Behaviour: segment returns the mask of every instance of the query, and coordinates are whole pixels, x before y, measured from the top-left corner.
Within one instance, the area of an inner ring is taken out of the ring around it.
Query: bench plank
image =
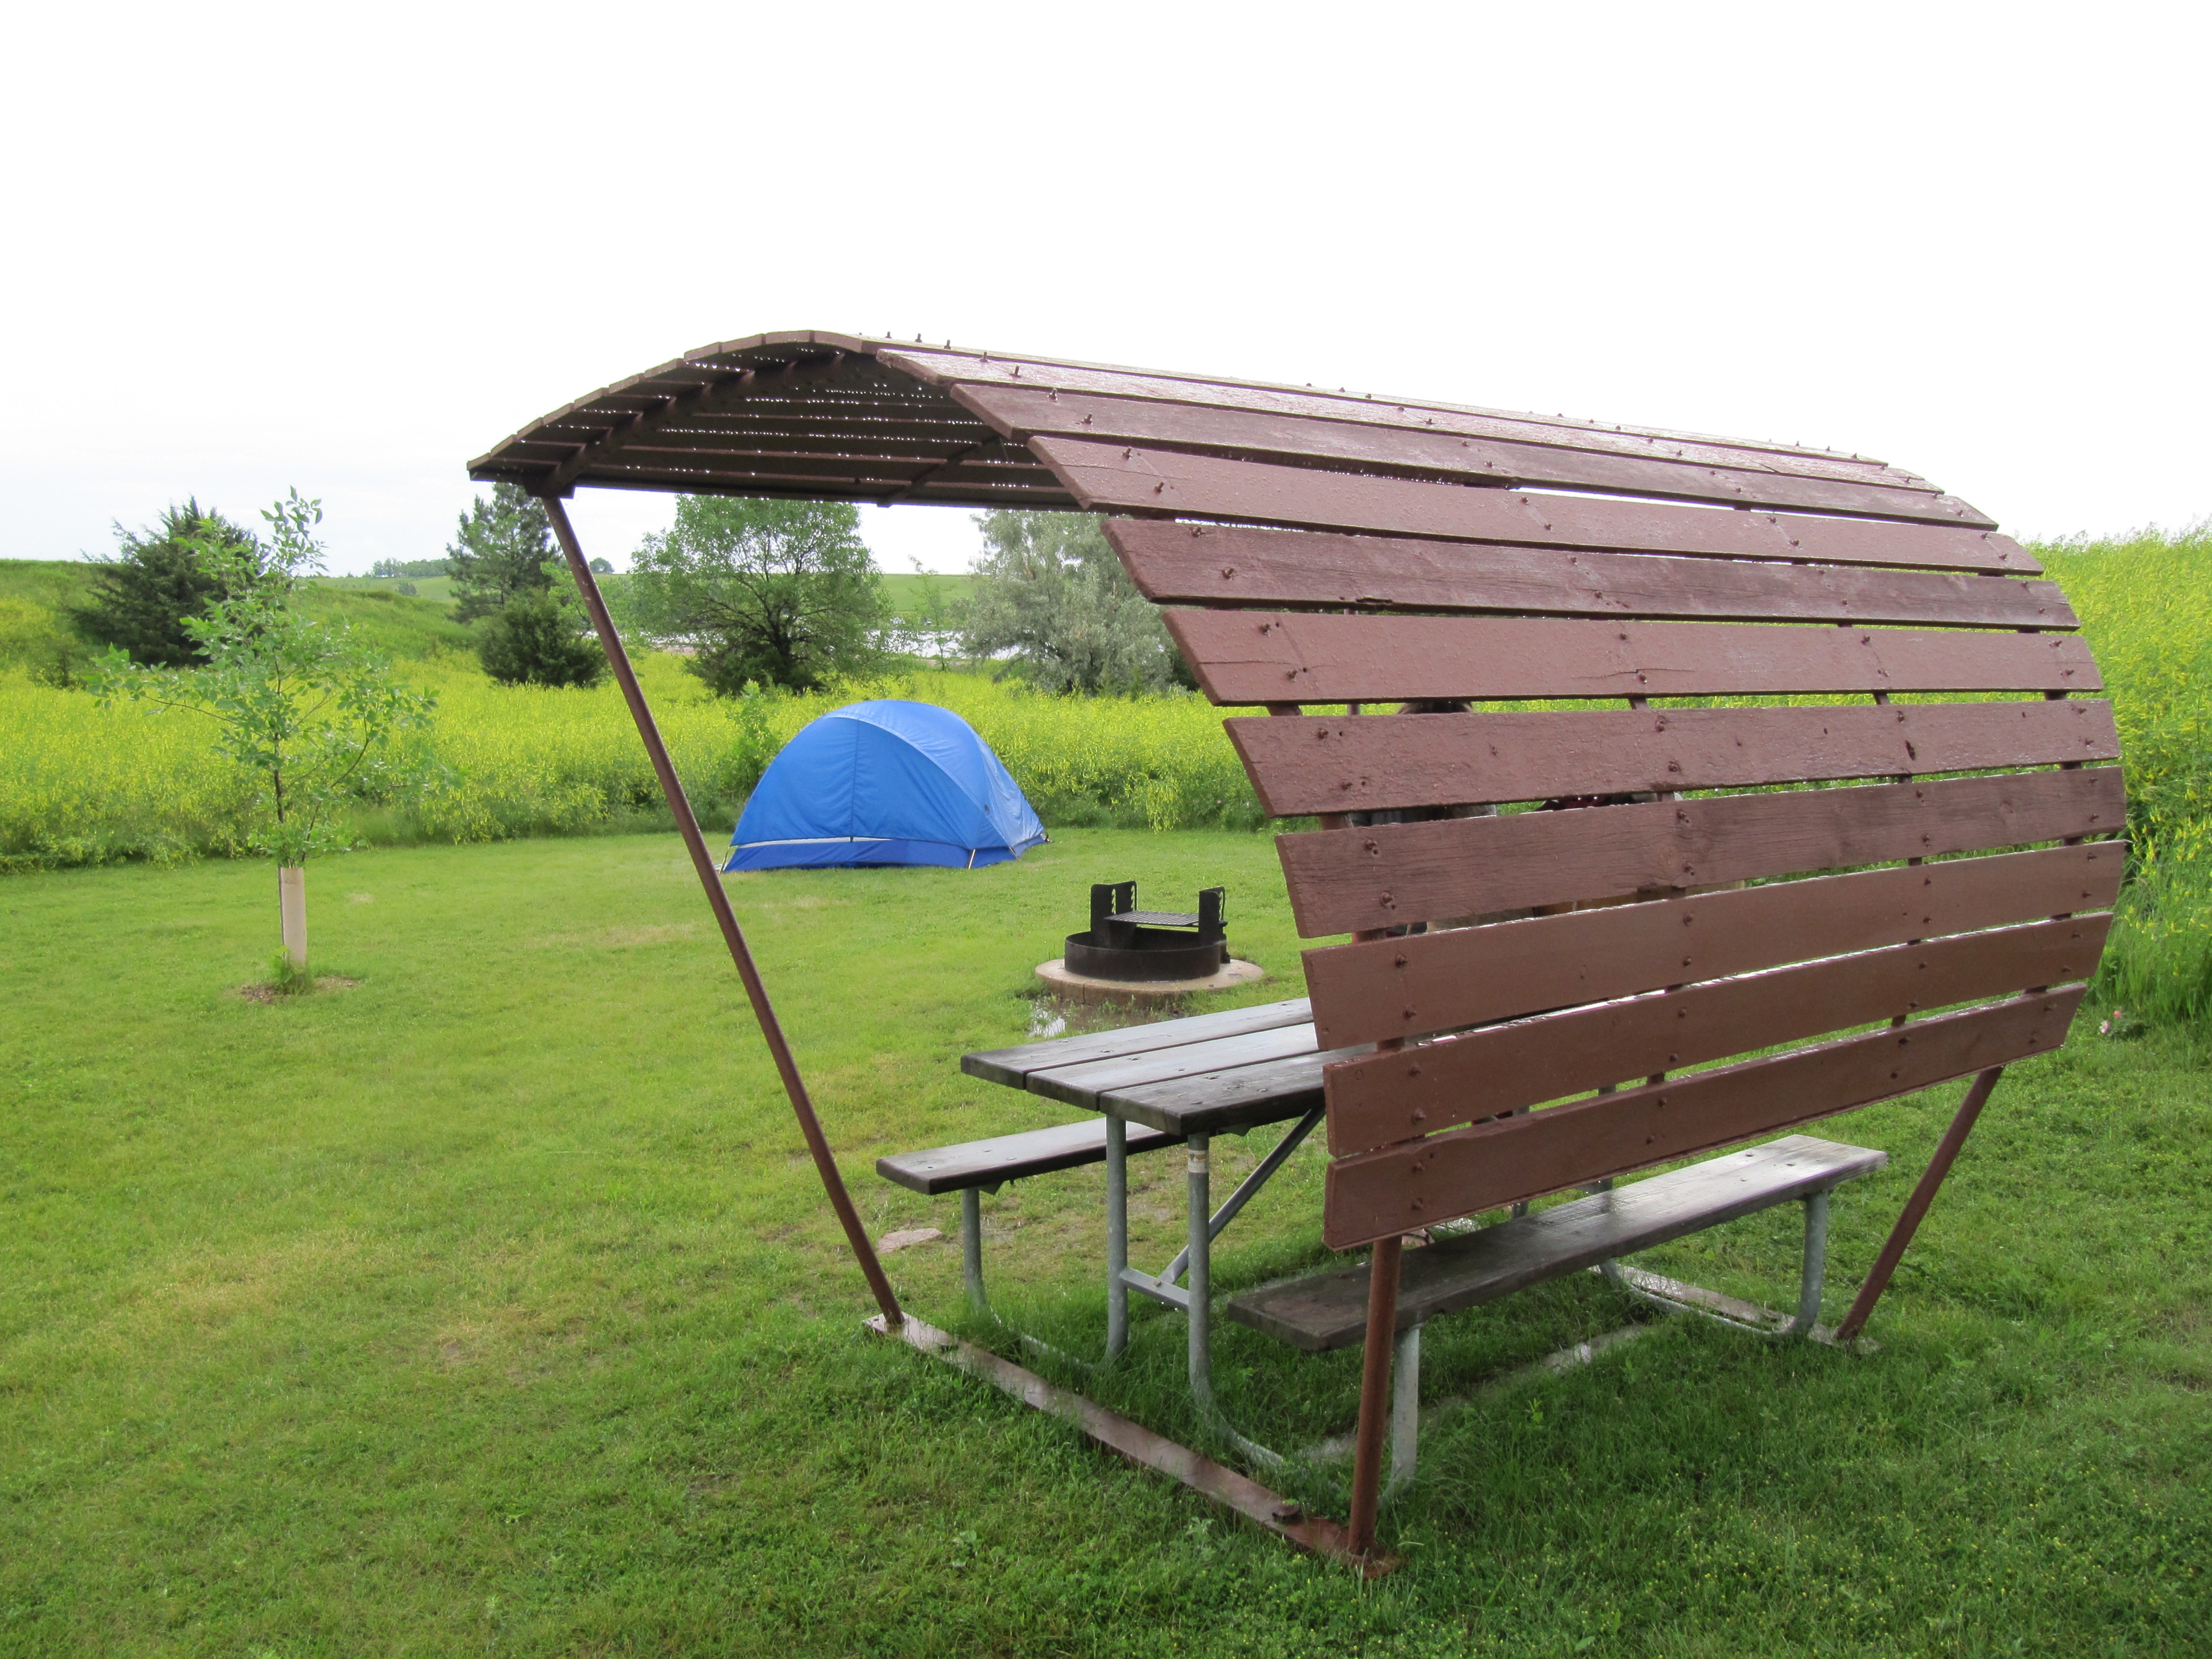
[[[2115,903],[2126,862],[2124,843],[2095,842],[1875,870],[1405,937],[1310,949],[1303,953],[1305,976],[1316,1009],[1316,1042],[1331,1048],[1476,1024],[1817,958],[2069,913],[2100,910]]]
[[[1326,1077],[1330,1149],[1337,1156],[1360,1152],[1581,1092],[1888,1018],[2082,979],[2094,967],[2112,919],[2100,914],[1895,946],[1521,1020],[1334,1066]]]
[[[1277,844],[1298,931],[1308,938],[1443,918],[1757,878],[1844,869],[1853,866],[2112,834],[2125,826],[2122,769],[2108,767],[1703,798],[1279,836]]]
[[[933,1194],[973,1188],[991,1188],[1007,1181],[1104,1161],[1108,1121],[1102,1117],[958,1145],[880,1158],[875,1165],[878,1176],[918,1193]],[[1180,1137],[1147,1127],[1130,1126],[1126,1146],[1131,1153],[1179,1144]]]
[[[1493,712],[1308,718],[1234,717],[1223,722],[1267,812],[1274,816],[1399,808],[1439,803],[1506,803],[1585,795],[1742,787],[1805,781],[1838,781],[2112,760],[2119,750],[2111,703],[2098,700],[1929,705]]]
[[[1310,1001],[1304,997],[1244,1008],[969,1054],[962,1058],[962,1070],[968,1075],[1018,1088],[1025,1087],[1032,1073],[1151,1050],[1307,1023],[1312,1017]]]
[[[1401,1331],[1443,1314],[1492,1301],[1532,1285],[1659,1244],[1840,1183],[1887,1166],[1887,1153],[1795,1134],[1777,1141],[1559,1205],[1542,1212],[1407,1251],[1402,1258],[1396,1328]],[[1239,1295],[1227,1304],[1228,1316],[1313,1353],[1357,1344],[1364,1336],[1370,1273],[1364,1264]]]
[[[1553,547],[2040,574],[2041,567],[2016,542],[1986,527],[1990,522],[1966,507],[1953,525],[1735,511],[1699,506],[1478,488],[1199,456],[1165,449],[1043,436],[1030,443],[1083,507],[1092,511],[1217,519],[1259,525]]]
[[[1106,532],[1141,592],[1157,603],[1263,608],[1361,607],[1719,620],[1808,619],[1852,623],[1942,624],[2070,629],[2079,621],[2055,583],[1978,574],[1585,551],[1563,556],[1559,550],[1123,519],[1107,521]]]
[[[1208,376],[994,354],[987,356],[896,345],[881,350],[879,362],[950,390],[963,407],[973,408],[969,394],[981,387],[1020,387],[1061,399],[1093,398],[1297,416],[1521,441],[1607,454],[1670,457],[1693,465],[1755,468],[1771,472],[1932,488],[1916,473],[1863,455],[1800,445],[1430,401],[1388,398],[1308,387],[1213,379]]]
[[[2075,986],[1663,1082],[1481,1124],[1334,1161],[1328,1167],[1324,1237],[1331,1249],[1347,1249],[1418,1226],[1492,1208],[1694,1154],[2059,1048],[2086,988]]]
[[[1078,394],[1056,394],[1048,388],[968,385],[955,392],[956,400],[1000,431],[1023,442],[1039,435],[1110,441],[1271,462],[1497,487],[1535,484],[1741,506],[1872,515],[1947,524],[1964,521],[1960,503],[1925,483],[1861,471],[1855,477],[1835,477],[1843,468],[1784,471],[1707,453],[1693,461],[1662,453],[1626,453],[1497,434],[1464,434],[1416,422],[1399,425]]]
[[[1261,611],[1169,610],[1161,614],[1206,694],[1217,704],[1237,705],[1425,699],[1504,700],[1928,692],[2095,691],[2103,683],[2085,641],[2074,633],[2029,634],[1986,629],[1833,628],[1785,624]]]
[[[1363,1045],[1125,1087],[1100,1095],[1099,1106],[1129,1120],[1182,1135],[1237,1131],[1300,1115],[1324,1103],[1324,1070],[1328,1065],[1370,1052]]]
[[[1096,1110],[1102,1097],[1133,1088],[1205,1073],[1216,1073],[1316,1052],[1312,1024],[1309,1022],[1227,1037],[1182,1044],[1030,1073],[1027,1086],[1033,1092]]]

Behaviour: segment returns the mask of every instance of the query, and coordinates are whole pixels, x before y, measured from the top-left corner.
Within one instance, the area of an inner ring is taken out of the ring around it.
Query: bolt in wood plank
[[[2086,641],[2074,634],[2028,635],[1999,630],[1884,629],[1779,624],[1175,610],[1162,613],[1172,636],[1209,698],[1222,705],[1442,699],[1498,700],[1927,692],[2094,691],[2103,684]]]
[[[1588,795],[1741,787],[1789,782],[1917,775],[2114,759],[2119,749],[2110,702],[2099,700],[1972,704],[1528,711],[1348,718],[1316,715],[1295,722],[1267,717],[1234,717],[1224,722],[1267,812],[1276,817],[1456,803],[1516,802]]]
[[[2071,913],[2095,912],[2114,903],[2125,866],[2125,845],[2106,842],[1879,869],[1306,951],[1303,966],[1316,1012],[1316,1042],[1328,1049],[1495,1021],[1808,960]]]
[[[1857,623],[1947,624],[2069,629],[2079,621],[2055,583],[1982,574],[1579,550],[1118,519],[1107,520],[1106,533],[1140,592],[1158,603],[1279,608],[1364,608],[1741,620],[1804,619]]]
[[[1841,870],[1859,865],[2112,834],[2124,827],[2125,801],[2118,767],[1734,795],[1279,836],[1277,842],[1300,936],[1310,938],[1381,927],[1778,876]]]
[[[1335,1161],[1328,1169],[1324,1239],[1331,1249],[1344,1249],[1429,1224],[1493,1208],[1684,1157],[1886,1099],[2061,1046],[2085,988],[2076,986],[1638,1088],[1529,1113]]]
[[[2041,566],[2010,538],[1967,524],[1926,525],[1492,489],[1320,471],[1061,438],[1039,437],[1029,445],[1087,510],[1167,517],[1203,518],[1298,529],[1338,530],[1521,545],[2039,574]]]
[[[1362,1152],[1571,1095],[1861,1025],[2081,979],[2096,966],[2112,919],[2099,914],[1901,945],[1522,1019],[1331,1066],[1326,1076],[1330,1149],[1336,1156]]]

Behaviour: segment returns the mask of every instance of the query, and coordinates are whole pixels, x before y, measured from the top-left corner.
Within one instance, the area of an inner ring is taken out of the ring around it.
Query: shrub
[[[479,624],[478,654],[487,674],[501,684],[585,688],[596,684],[607,668],[604,653],[596,638],[584,629],[580,609],[563,592],[534,590],[519,594]]]

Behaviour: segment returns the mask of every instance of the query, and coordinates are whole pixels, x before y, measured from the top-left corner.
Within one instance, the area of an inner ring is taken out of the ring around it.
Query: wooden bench
[[[1600,1271],[1617,1287],[1677,1310],[1692,1305],[1633,1285],[1618,1271],[1618,1259],[1795,1200],[1805,1204],[1805,1233],[1795,1314],[1785,1326],[1759,1334],[1800,1338],[1814,1334],[1825,1277],[1828,1196],[1838,1185],[1887,1165],[1887,1153],[1797,1134],[1620,1187],[1612,1186],[1547,1209],[1407,1249],[1401,1259],[1395,1319],[1390,1439],[1392,1485],[1411,1478],[1418,1455],[1421,1328],[1430,1319],[1487,1303],[1549,1279],[1586,1270]],[[1230,1298],[1226,1310],[1231,1319],[1314,1353],[1365,1340],[1372,1269],[1364,1264],[1278,1283]]]
[[[980,1194],[1023,1178],[1103,1162],[1107,1156],[1108,1120],[1097,1118],[877,1159],[878,1176],[921,1194],[931,1195],[957,1191],[962,1198],[961,1237],[965,1284],[969,1303],[980,1311],[988,1308],[982,1267]],[[1143,1152],[1180,1144],[1182,1137],[1141,1127],[1127,1133],[1127,1150]]]

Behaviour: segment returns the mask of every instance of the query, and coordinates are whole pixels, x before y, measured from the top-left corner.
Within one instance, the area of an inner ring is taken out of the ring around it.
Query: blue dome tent
[[[780,752],[760,780],[737,826],[725,871],[805,866],[914,865],[969,867],[1010,860],[1045,839],[1039,819],[1003,764],[967,722],[943,707],[904,701],[875,699],[835,710],[807,724]]]

